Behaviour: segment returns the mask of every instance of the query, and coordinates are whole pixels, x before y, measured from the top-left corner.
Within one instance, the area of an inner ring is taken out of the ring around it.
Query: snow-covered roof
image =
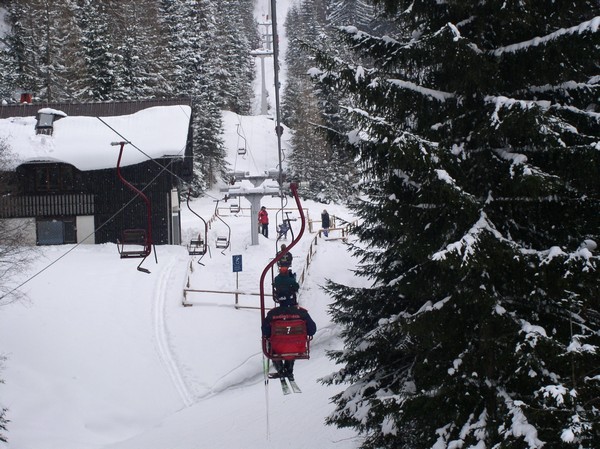
[[[122,161],[123,166],[141,163],[151,158],[170,157],[184,157],[186,147],[191,114],[190,105],[178,105],[150,107],[128,115],[100,117],[80,116],[67,116],[61,111],[50,111],[57,116],[53,124],[53,135],[36,134],[37,116],[15,117],[0,119],[0,140],[5,140],[15,157],[12,169],[24,163],[39,162],[59,162],[68,163],[83,171],[116,167],[119,146],[111,146],[111,142],[124,141],[132,142],[125,149]],[[32,109],[33,115],[42,112],[47,113],[48,109]]]

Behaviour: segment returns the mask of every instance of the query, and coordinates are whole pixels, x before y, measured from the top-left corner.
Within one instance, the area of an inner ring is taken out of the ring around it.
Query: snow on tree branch
[[[512,161],[510,169],[511,178],[515,176],[515,169],[518,165],[523,167],[522,174],[526,176],[534,174],[534,171],[537,175],[542,173],[538,170],[533,168],[527,164],[527,156],[518,153],[514,153],[504,150],[495,150],[499,157],[505,160]]]
[[[403,89],[411,90],[415,92],[419,93],[423,95],[437,100],[444,103],[447,99],[455,98],[454,94],[437,90],[435,90],[423,87],[411,82],[402,80],[394,79],[388,79],[387,81],[394,86]]]
[[[440,169],[436,169],[437,177],[442,181],[448,184],[462,195],[466,195],[470,199],[474,200],[474,196],[466,192],[460,187],[456,183],[454,179],[450,176],[446,170]]]
[[[480,236],[483,232],[488,231],[499,239],[504,240],[502,236],[489,221],[485,212],[481,212],[480,218],[459,241],[447,245],[445,249],[437,252],[432,256],[432,260],[437,261],[445,260],[449,254],[455,252],[463,256],[463,262],[466,262],[475,252],[475,247],[480,238]]]
[[[498,393],[504,400],[507,407],[512,418],[511,426],[500,430],[507,436],[511,435],[517,438],[522,437],[530,449],[537,449],[542,448],[546,443],[538,439],[538,433],[535,427],[529,423],[521,408],[525,404],[521,401],[512,400],[506,391],[502,390]]]
[[[600,15],[590,20],[569,28],[564,28],[542,37],[536,37],[530,40],[496,49],[491,53],[495,56],[500,56],[504,53],[512,53],[535,46],[541,45],[565,35],[576,34],[582,34],[586,32],[596,33],[600,26]]]
[[[532,101],[518,100],[502,96],[486,96],[484,99],[485,102],[495,104],[495,109],[492,115],[492,124],[495,124],[497,128],[500,123],[499,111],[504,108],[509,109],[518,104],[524,110],[534,107],[539,107],[544,110],[550,109],[551,103],[548,101]]]

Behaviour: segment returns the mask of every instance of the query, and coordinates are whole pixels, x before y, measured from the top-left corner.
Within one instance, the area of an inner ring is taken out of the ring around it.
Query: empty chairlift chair
[[[215,217],[220,221],[226,226],[227,230],[226,232],[222,231],[218,232],[217,235],[215,244],[216,248],[224,250],[222,252],[229,247],[230,243],[231,233],[231,229],[229,225],[219,216],[218,209],[218,205],[219,201],[217,199],[215,209]]]
[[[147,196],[141,191],[128,182],[122,175],[120,165],[122,158],[125,142],[119,142],[112,145],[120,145],[120,151],[117,163],[117,174],[121,182],[140,197],[146,203],[146,217],[147,225],[146,229],[140,228],[127,229],[123,230],[120,237],[117,241],[117,247],[121,258],[143,258],[137,268],[137,270],[147,273],[151,273],[148,269],[140,267],[146,258],[151,254],[153,245],[151,219],[152,215],[150,202]]]
[[[203,255],[206,253],[206,249],[207,247],[204,240],[203,241],[202,236],[197,236],[199,237],[195,239],[191,239],[189,244],[188,247],[188,251],[189,255]]]
[[[203,224],[203,234],[201,233],[198,234],[197,238],[192,238],[187,247],[189,256],[204,256],[208,250],[207,241],[208,229],[208,225],[206,221],[197,213],[191,208],[190,204],[191,188],[188,190],[188,194],[186,203],[189,211],[201,220]],[[198,261],[201,265],[200,258]]]
[[[237,203],[232,203],[230,206],[230,213],[232,214],[236,214],[240,213],[241,209],[239,202]]]

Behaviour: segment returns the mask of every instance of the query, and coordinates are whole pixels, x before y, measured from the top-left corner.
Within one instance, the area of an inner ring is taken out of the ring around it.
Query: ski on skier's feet
[[[302,393],[301,389],[300,388],[297,384],[295,380],[287,378],[289,379],[287,379],[291,388],[294,393]]]
[[[286,378],[282,377],[279,377],[280,381],[283,395],[287,395],[291,393],[290,387],[286,381]]]
[[[293,378],[291,380],[288,376],[283,376],[279,373],[270,373],[268,376],[269,379],[279,379],[281,384],[283,394],[289,394],[293,391],[295,393],[303,393]]]

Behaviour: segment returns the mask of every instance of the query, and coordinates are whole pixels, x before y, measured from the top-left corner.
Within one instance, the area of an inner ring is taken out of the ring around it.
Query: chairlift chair
[[[191,239],[189,245],[187,246],[188,250],[188,254],[191,256],[199,255],[200,256],[204,256],[208,250],[207,239],[208,229],[208,225],[206,221],[197,213],[191,208],[190,204],[191,188],[188,188],[188,194],[186,204],[191,213],[192,213],[202,221],[204,226],[204,236],[200,233],[197,238]],[[199,264],[203,265],[200,261],[201,257],[198,261]]]
[[[307,335],[306,324],[303,320],[295,319],[286,320],[282,319],[271,321],[271,334],[269,338],[262,337],[262,346],[263,354],[268,358],[274,360],[285,360],[308,359],[310,354],[310,339],[312,338]],[[267,274],[283,257],[285,253],[281,252],[272,260],[266,266],[261,275],[259,284],[260,294],[261,322],[264,322],[266,316],[265,297],[265,278]],[[306,222],[297,189],[297,184],[291,183],[290,188],[293,196],[300,216],[301,226],[298,234],[286,248],[288,253],[300,240],[304,232]]]
[[[188,253],[193,256],[196,255],[203,255],[206,253],[206,249],[207,247],[204,241],[201,236],[197,236],[199,237],[195,239],[191,239],[189,244],[188,247]]]
[[[152,251],[153,244],[151,220],[152,216],[151,209],[151,204],[147,196],[140,190],[127,181],[122,175],[120,166],[124,149],[124,145],[128,142],[117,142],[110,145],[120,145],[120,150],[117,165],[117,173],[118,177],[123,184],[139,196],[146,203],[146,209],[147,229],[140,228],[128,229],[123,230],[119,239],[117,239],[117,248],[121,258],[143,258],[137,268],[140,272],[151,273],[148,269],[140,267]],[[155,260],[157,261],[156,256],[155,252]]]
[[[268,350],[268,357],[273,360],[286,360],[309,359],[310,353],[310,337],[307,336],[306,323],[300,319],[284,320],[286,319],[272,321],[271,326],[271,335],[269,339]]]
[[[122,258],[127,258],[144,257],[146,254],[146,245],[148,240],[145,229],[126,229],[122,231],[121,237],[118,241],[119,252]]]
[[[230,212],[231,214],[235,214],[240,213],[241,209],[241,207],[238,200],[238,203],[232,203],[230,206]]]
[[[225,250],[229,247],[230,243],[231,233],[231,229],[229,225],[219,216],[218,211],[218,205],[219,201],[217,199],[215,209],[215,217],[219,219],[227,228],[227,234],[221,233],[217,235],[215,244],[217,249],[222,249],[223,255]]]
[[[216,244],[215,242],[216,248],[223,249],[224,249],[228,248],[229,244],[229,240],[227,236],[223,235],[216,237]]]
[[[240,124],[237,124],[236,131],[239,137],[238,140],[238,144],[239,142],[239,138],[242,138],[244,141],[244,147],[238,146],[237,154],[242,156],[246,155],[247,151],[247,150],[246,146],[247,142],[246,138],[240,133]]]

